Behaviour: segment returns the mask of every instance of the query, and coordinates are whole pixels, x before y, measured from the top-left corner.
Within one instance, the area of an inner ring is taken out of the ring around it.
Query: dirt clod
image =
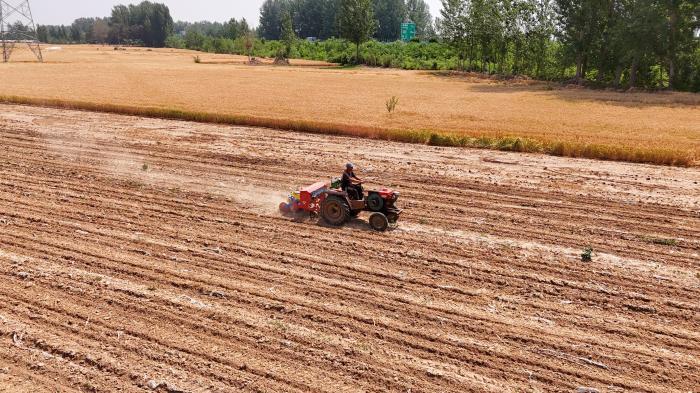
[[[642,313],[648,313],[652,314],[657,312],[655,308],[650,306],[633,304],[625,304],[625,307],[631,311]]]

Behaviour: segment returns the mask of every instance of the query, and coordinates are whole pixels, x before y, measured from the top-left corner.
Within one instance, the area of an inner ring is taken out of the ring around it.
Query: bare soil
[[[582,386],[605,392],[691,392],[699,389],[700,357],[700,169],[685,169],[425,146],[39,108],[0,105],[0,391],[164,391],[209,392],[242,391],[325,392],[395,391],[400,392],[572,392]],[[278,214],[275,207],[291,189],[339,174],[346,160],[356,162],[371,185],[395,187],[402,192],[401,204],[406,210],[399,229],[383,234],[372,232],[362,217],[344,228],[329,228],[312,219],[291,219]],[[593,262],[583,263],[579,255],[589,245],[594,249]]]

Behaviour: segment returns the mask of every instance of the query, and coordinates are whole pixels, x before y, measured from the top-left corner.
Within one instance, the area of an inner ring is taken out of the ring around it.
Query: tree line
[[[432,17],[427,3],[423,0],[367,0],[363,1],[327,0],[266,0],[261,7],[258,33],[261,38],[269,40],[278,40],[282,38],[282,27],[285,16],[290,15],[294,32],[298,37],[305,38],[312,37],[322,40],[342,36],[342,26],[340,22],[346,13],[358,10],[371,11],[370,17],[375,27],[370,35],[374,39],[386,42],[395,41],[400,38],[401,23],[409,20],[416,23],[417,35],[418,39],[428,39],[436,36]],[[367,21],[357,20],[359,24]]]
[[[234,53],[261,56],[294,57],[391,67],[475,71],[504,76],[522,75],[546,80],[568,80],[578,83],[619,88],[669,88],[679,90],[700,91],[700,0],[443,0],[439,17],[434,19],[424,0],[266,0],[261,7],[258,27],[253,30],[245,19],[225,22],[173,22],[166,5],[145,1],[137,5],[115,7],[108,18],[79,18],[71,26],[39,26],[39,36],[43,42],[123,43],[193,49],[219,53]],[[415,43],[398,44],[401,23],[408,20],[416,22],[418,37]],[[307,42],[306,37],[315,37],[323,42]]]
[[[142,45],[156,47],[163,47],[167,38],[173,33],[174,23],[168,7],[163,4],[144,1],[136,5],[118,5],[113,7],[110,18],[78,18],[70,26],[60,25],[37,25],[37,34],[40,41],[50,43],[74,43],[123,44]]]
[[[700,4],[699,0],[443,0],[440,24],[441,36],[457,50],[465,68],[507,74],[526,74],[538,77],[547,76],[546,63],[550,56],[558,68],[573,69],[572,79],[617,87],[624,85],[631,87],[667,87],[698,90],[700,79],[700,55],[698,43]]]
[[[437,36],[451,47],[457,69],[503,75],[525,75],[542,79],[569,79],[574,82],[616,87],[664,88],[700,91],[700,0],[442,0],[441,16],[433,21],[427,5],[421,0],[266,0],[261,9],[259,35],[266,39],[287,41],[285,26],[291,20],[292,31],[299,37],[341,37],[356,44],[355,62],[362,62],[360,46],[367,40],[395,41],[399,38],[401,22],[408,20],[416,21],[420,39]]]

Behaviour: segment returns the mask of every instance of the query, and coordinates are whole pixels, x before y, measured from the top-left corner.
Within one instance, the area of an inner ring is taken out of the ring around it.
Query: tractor
[[[349,222],[351,218],[356,217],[363,211],[370,212],[369,224],[374,230],[383,232],[390,228],[396,228],[402,210],[396,207],[396,202],[400,194],[393,190],[385,188],[367,191],[358,199],[353,198],[339,186],[339,179],[333,179],[330,186],[324,182],[319,182],[291,194],[286,202],[280,204],[280,211],[285,214],[305,212],[315,216],[319,216],[328,224],[334,226],[341,226]]]

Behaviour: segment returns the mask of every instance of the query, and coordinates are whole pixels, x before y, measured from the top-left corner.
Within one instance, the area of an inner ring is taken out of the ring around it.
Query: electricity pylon
[[[34,22],[29,2],[29,0],[0,0],[0,45],[2,48],[2,54],[3,62],[8,62],[16,45],[26,44],[35,55],[40,62],[44,62],[37,34],[36,26]]]

